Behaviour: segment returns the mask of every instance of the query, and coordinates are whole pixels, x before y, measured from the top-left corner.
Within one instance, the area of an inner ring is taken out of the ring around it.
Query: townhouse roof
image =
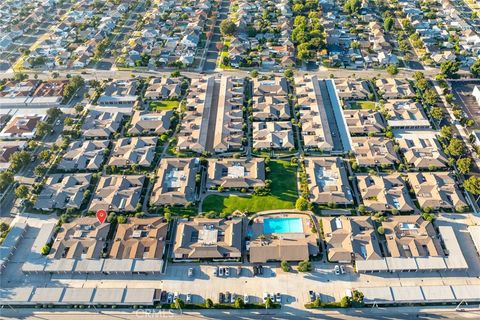
[[[349,130],[351,134],[369,134],[370,132],[375,133],[381,133],[386,128],[386,124],[382,117],[380,112],[368,109],[353,110],[345,109],[344,108],[343,113]]]
[[[394,149],[394,143],[393,141],[383,137],[352,137],[352,144],[355,156],[357,163],[361,166],[392,165],[400,161],[398,156]]]
[[[382,94],[384,98],[399,98],[412,97],[415,95],[408,82],[409,81],[390,78],[386,79],[377,79],[375,83],[377,87]]]
[[[146,133],[150,134],[154,133],[160,135],[164,133],[170,129],[171,124],[171,120],[170,120],[173,115],[173,110],[164,110],[156,112],[152,112],[144,110],[136,110],[133,115],[130,123],[132,127],[128,130],[128,134],[139,135]]]
[[[395,138],[407,162],[418,169],[427,169],[432,167],[437,168],[442,168],[448,166],[448,159],[441,146],[434,131],[423,131],[413,130],[411,131],[405,131],[395,132]]]
[[[75,141],[71,143],[62,158],[57,168],[65,171],[82,170],[98,170],[101,166],[105,158],[105,153],[109,145],[109,140],[86,140],[84,141]]]
[[[121,138],[114,143],[114,147],[108,162],[108,165],[113,165],[119,167],[126,167],[135,164],[145,167],[150,167],[155,157],[155,150],[158,139],[157,137],[129,137],[125,138]]]
[[[274,121],[272,122],[253,122],[253,148],[260,149],[286,149],[294,147],[294,140],[293,135],[292,126],[291,122],[287,121]]]
[[[265,186],[265,164],[263,159],[252,158],[248,159],[208,159],[208,165],[207,188],[216,187],[221,186],[225,188],[248,188],[261,187]]]
[[[420,103],[411,100],[405,99],[395,99],[393,100],[389,100],[384,104],[383,109],[387,115],[387,121],[388,125],[394,128],[398,127],[403,128],[430,128],[430,123],[424,112],[422,107]]]
[[[140,203],[140,199],[141,193],[145,179],[145,176],[141,175],[110,175],[108,176],[101,176],[88,210],[96,212],[101,209],[106,211],[117,212],[131,212],[135,211],[135,207]]]
[[[89,138],[109,138],[111,135],[119,130],[123,118],[123,114],[118,112],[112,112],[102,111],[90,110],[88,114],[85,119],[81,129],[84,137]]]

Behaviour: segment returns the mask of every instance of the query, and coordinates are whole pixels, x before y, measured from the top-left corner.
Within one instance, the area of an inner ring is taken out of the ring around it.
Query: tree
[[[52,126],[48,123],[43,121],[41,121],[37,123],[36,127],[36,131],[39,136],[43,136],[45,135],[52,130]]]
[[[48,244],[44,244],[46,245],[42,246],[41,250],[41,254],[44,255],[48,255],[51,249],[51,248]]]
[[[119,215],[117,218],[117,220],[118,224],[122,224],[126,223],[127,219],[124,215]]]
[[[440,64],[440,72],[445,76],[448,78],[456,77],[455,76],[459,69],[459,64],[457,61],[451,60],[453,61],[446,61]]]
[[[20,199],[24,199],[28,197],[29,192],[28,187],[22,184],[16,188],[15,193],[16,197]]]
[[[0,190],[3,190],[14,182],[14,176],[12,172],[8,171],[4,171],[0,172]]]
[[[308,210],[309,202],[305,198],[301,197],[299,197],[296,201],[295,208],[300,211],[304,211]]]
[[[281,261],[281,267],[282,271],[287,272],[288,272],[292,269],[291,268],[289,264],[286,260],[282,260],[284,261]]]
[[[350,297],[346,296],[345,296],[341,299],[340,303],[340,307],[343,308],[347,308],[351,306],[351,301]]]
[[[174,305],[176,309],[182,309],[184,307],[184,303],[182,299],[178,298],[176,298],[174,302]]]
[[[384,20],[384,29],[388,32],[392,30],[394,23],[393,17],[389,16]]]
[[[84,109],[84,108],[81,104],[77,104],[74,109],[76,109],[74,110],[78,113],[81,113]]]
[[[384,227],[383,226],[379,226],[377,229],[377,232],[382,235],[385,233]]]
[[[42,161],[47,162],[48,162],[51,156],[51,152],[48,150],[42,150],[38,155],[38,156]]]
[[[271,309],[273,307],[273,303],[270,297],[267,297],[266,302],[265,300],[265,305],[266,309]]]
[[[442,109],[438,107],[432,107],[430,111],[430,114],[432,118],[438,121],[442,120],[444,115]]]
[[[301,272],[307,272],[311,271],[312,267],[310,261],[306,260],[302,261],[298,264],[298,271]]]
[[[466,190],[474,195],[480,195],[480,177],[472,176],[470,178],[464,181],[463,185]]]
[[[235,23],[230,19],[224,19],[220,24],[220,30],[223,36],[230,36],[234,35],[237,31],[237,27]]]
[[[214,305],[212,300],[208,298],[205,301],[205,306],[208,310],[209,309],[213,308]]]
[[[73,119],[69,118],[71,117],[66,117],[64,120],[64,125],[69,126],[71,126],[73,123]]]
[[[452,127],[448,126],[443,126],[440,131],[440,135],[443,139],[448,140],[450,140],[451,139],[453,135],[452,131]]]
[[[171,221],[171,212],[169,208],[165,208],[164,211],[164,215],[165,219],[169,222]]]
[[[34,168],[34,174],[39,177],[40,177],[46,174],[47,170],[47,168],[43,165],[39,165]]]
[[[353,290],[352,293],[352,300],[357,303],[363,303],[364,299],[364,294],[361,292],[357,290]]]
[[[449,154],[453,157],[460,157],[464,155],[465,153],[466,152],[464,143],[459,139],[453,138],[455,139],[451,139],[449,144],[446,150],[448,154]]]
[[[10,162],[10,167],[12,171],[16,172],[23,167],[30,163],[31,159],[31,157],[29,153],[25,151],[17,151],[11,155],[9,160]]]
[[[361,7],[361,1],[359,0],[347,0],[344,5],[344,9],[346,12],[351,14],[358,13]]]
[[[390,75],[394,75],[398,74],[399,70],[398,72],[398,67],[395,65],[391,64],[387,66],[386,70]]]
[[[292,69],[288,69],[284,71],[284,76],[288,78],[289,78],[293,77],[294,73]]]
[[[235,301],[234,306],[235,308],[240,309],[244,308],[245,304],[242,298],[238,297],[237,297]]]
[[[62,114],[62,111],[58,108],[56,107],[52,107],[54,108],[49,108],[47,111],[47,115],[49,119],[55,120],[58,116]]]
[[[470,70],[472,74],[475,78],[480,78],[480,58],[479,58],[471,65]]]
[[[472,165],[472,159],[470,158],[461,158],[457,160],[456,164],[458,171],[462,174],[467,174],[470,172]]]
[[[424,91],[423,98],[424,103],[431,106],[435,105],[438,99],[438,96],[435,90],[431,88],[429,88]]]

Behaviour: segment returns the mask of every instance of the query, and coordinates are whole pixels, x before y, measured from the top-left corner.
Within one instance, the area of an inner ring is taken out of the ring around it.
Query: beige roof
[[[148,99],[158,99],[177,98],[181,96],[181,86],[183,79],[180,77],[175,78],[165,77],[160,78],[152,78],[149,82],[148,86],[145,92],[144,97]]]
[[[35,133],[37,124],[43,119],[43,116],[35,115],[25,115],[21,116],[14,116],[6,125],[1,132],[1,136],[8,137],[21,137],[24,135],[30,135]]]
[[[382,223],[385,232],[385,236],[387,244],[387,248],[392,258],[393,257],[418,257],[439,256],[443,256],[444,254],[439,238],[432,223],[425,220],[420,215],[411,215],[409,216],[392,216]]]
[[[64,258],[71,259],[100,259],[102,251],[105,245],[110,228],[110,224],[106,222],[102,224],[98,221],[96,217],[82,217],[76,219],[69,223],[63,223],[53,243],[49,256],[52,259],[60,259]]]
[[[344,116],[349,130],[351,134],[360,134],[377,133],[381,133],[385,128],[386,124],[381,115],[381,113],[373,110],[365,109],[358,110],[343,110]]]
[[[357,80],[342,79],[344,80],[336,80],[335,83],[336,90],[339,97],[346,100],[362,100],[367,99],[370,92],[369,86],[367,81],[361,80],[355,79]]]
[[[215,135],[213,138],[213,149],[217,152],[223,152],[242,149],[243,127],[243,113],[244,91],[244,78],[223,76],[220,80],[218,103],[215,126]]]
[[[242,219],[233,219],[229,220],[223,219],[212,219],[196,218],[191,221],[178,221],[176,235],[173,251],[174,258],[179,259],[210,259],[237,258],[241,258],[242,242],[243,237],[242,233],[243,223]]]
[[[248,159],[208,159],[208,176],[206,186],[208,188],[221,186],[227,188],[246,188],[261,187],[265,186],[265,165],[263,159],[253,158]]]
[[[119,105],[124,104],[133,105],[137,98],[136,92],[138,85],[137,80],[114,80],[106,85],[102,94],[97,101],[97,104],[102,105]]]
[[[293,135],[292,126],[291,122],[287,121],[275,121],[273,122],[253,122],[253,148],[258,149],[286,149],[294,147],[294,140]]]
[[[308,183],[308,188],[313,202],[324,204],[332,203],[339,204],[351,204],[353,200],[345,166],[341,158],[327,157],[307,157],[304,160]]]
[[[291,116],[290,113],[290,108],[288,102],[288,98],[284,96],[257,96],[253,98],[253,119],[257,121],[268,121],[289,120]]]
[[[71,143],[58,166],[58,169],[67,171],[74,170],[98,170],[101,166],[105,157],[105,152],[108,148],[110,142],[107,140],[87,140],[83,141],[75,141]]]
[[[430,128],[430,123],[424,112],[422,107],[420,103],[407,99],[397,99],[395,100],[389,100],[384,104],[383,109],[387,116],[387,124],[393,128]]]
[[[253,80],[253,96],[288,96],[288,88],[287,79],[283,77],[275,77],[272,79],[263,80],[255,77]]]
[[[433,209],[448,208],[463,207],[467,206],[464,196],[458,186],[458,183],[451,172],[420,172],[416,173],[408,173],[408,180],[414,191],[420,207],[424,208],[428,207]]]
[[[353,257],[356,260],[369,260],[382,258],[377,236],[375,231],[375,227],[370,216],[349,217],[341,216],[339,217],[326,217],[322,218],[322,225],[328,252],[328,260],[332,262],[338,262],[340,261],[351,262]]]
[[[129,134],[137,135],[146,134],[155,134],[160,135],[166,132],[170,127],[171,123],[170,119],[173,115],[173,110],[167,110],[156,112],[144,111],[140,111],[138,110],[134,112],[131,121],[131,127],[128,131]]]
[[[417,169],[426,169],[430,167],[441,168],[448,166],[448,158],[444,153],[434,131],[420,131],[416,130],[414,131],[409,131],[395,132],[396,140],[407,162]]]
[[[89,211],[93,211],[95,212],[101,209],[113,212],[131,212],[135,211],[135,207],[140,203],[140,197],[142,188],[146,177],[142,175],[111,175],[109,176],[102,176],[100,179],[92,201],[89,207]]]
[[[153,217],[149,218],[129,218],[126,224],[118,224],[114,240],[110,250],[109,257],[116,259],[162,259],[164,251],[167,232],[168,230],[168,223],[164,221],[162,217]]]
[[[84,198],[84,192],[88,189],[92,175],[85,173],[77,174],[53,174],[48,177],[41,192],[37,197],[34,207],[38,209],[49,210],[53,209],[80,208],[81,205]]]
[[[167,205],[186,204],[195,200],[195,177],[198,170],[197,160],[193,158],[163,158],[160,162],[157,174],[158,177],[152,190],[150,199],[150,203],[156,205]]]
[[[329,151],[333,150],[333,140],[331,135],[331,131],[324,104],[324,98],[321,93],[319,85],[319,79],[315,76],[305,76],[303,77],[297,77],[295,81],[296,85],[296,93],[298,100],[301,128],[305,147],[308,148],[314,148]]]
[[[411,211],[416,210],[415,206],[408,192],[408,190],[402,177],[398,174],[382,174],[378,175],[360,174],[356,174],[360,193],[364,204],[368,211],[385,211],[398,210],[399,212],[404,211]]]
[[[116,141],[112,153],[108,162],[108,165],[114,165],[118,167],[127,167],[136,164],[145,167],[150,167],[155,157],[155,150],[158,139],[157,137],[133,137],[129,138],[123,138]]]
[[[123,114],[118,112],[105,112],[93,110],[90,110],[88,114],[83,123],[81,130],[84,137],[89,138],[108,138],[119,129],[123,118]]]
[[[384,98],[388,99],[393,98],[399,98],[412,97],[415,95],[410,86],[408,82],[409,81],[390,78],[386,79],[377,79],[375,83],[376,86],[382,94]]]
[[[193,79],[190,86],[190,90],[186,99],[186,110],[183,117],[180,122],[181,127],[178,135],[177,148],[180,150],[191,150],[198,153],[202,153],[206,148],[207,135],[210,116],[210,110],[212,102],[212,97],[215,81],[214,77],[209,77],[207,78]]]
[[[387,139],[383,137],[352,137],[352,145],[356,159],[357,163],[361,166],[392,165],[400,161],[400,160],[394,149],[394,144],[392,140]]]
[[[251,230],[252,234],[249,246],[250,263],[264,263],[270,261],[296,261],[309,260],[310,255],[317,255],[319,251],[317,243],[318,235],[312,232],[312,227],[310,218],[304,215],[288,215],[289,218],[301,218],[303,232],[299,233],[279,233],[265,234],[264,225],[264,219],[275,218],[278,216],[265,216],[257,217],[251,226]]]

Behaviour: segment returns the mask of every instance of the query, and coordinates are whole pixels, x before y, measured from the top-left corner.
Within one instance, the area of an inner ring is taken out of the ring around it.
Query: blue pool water
[[[303,227],[301,218],[268,218],[263,220],[264,226],[264,234],[281,233],[303,233]]]

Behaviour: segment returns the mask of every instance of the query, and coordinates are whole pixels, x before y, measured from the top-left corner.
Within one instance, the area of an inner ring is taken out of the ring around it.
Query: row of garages
[[[386,287],[371,287],[359,288],[358,290],[364,294],[364,300],[365,304],[372,305],[399,304],[414,304],[429,303],[433,304],[444,303],[475,302],[480,302],[480,285],[435,285],[431,286],[408,286]]]
[[[155,301],[159,301],[161,290],[149,288],[75,288],[53,287],[21,287],[17,288],[0,289],[0,305],[5,306],[23,306],[46,305],[105,305],[152,306]]]

